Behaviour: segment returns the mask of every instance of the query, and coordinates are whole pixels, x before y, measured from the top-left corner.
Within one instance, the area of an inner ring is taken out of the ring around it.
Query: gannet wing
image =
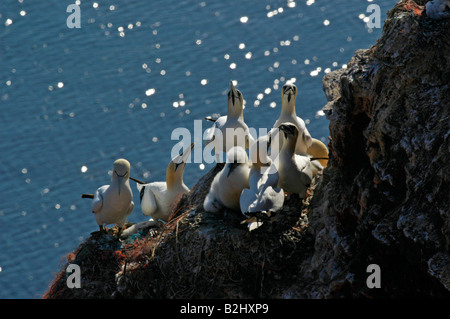
[[[302,135],[303,141],[307,148],[311,146],[312,144],[312,138],[308,130],[305,125]]]
[[[105,192],[109,187],[109,185],[103,185],[97,189],[94,195],[94,197],[92,201],[91,210],[93,213],[97,213],[102,209],[103,205],[103,195]]]
[[[209,145],[214,139],[214,132],[216,127],[214,123],[212,127],[205,130],[204,134],[205,146]]]
[[[147,216],[151,216],[157,209],[157,205],[155,196],[153,192],[149,186],[151,185],[149,184],[141,184],[137,183],[137,188],[140,193],[140,200],[142,213]]]

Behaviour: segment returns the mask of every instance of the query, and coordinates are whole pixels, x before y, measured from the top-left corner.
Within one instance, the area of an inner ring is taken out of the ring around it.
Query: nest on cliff
[[[220,298],[267,297],[273,295],[282,281],[290,281],[295,274],[298,265],[312,245],[305,245],[306,240],[312,240],[308,233],[308,208],[316,186],[322,175],[317,175],[306,198],[301,199],[296,196],[287,196],[282,210],[275,214],[258,229],[250,233],[245,225],[239,224],[243,216],[227,210],[217,214],[212,214],[204,211],[203,202],[215,174],[221,169],[221,165],[217,165],[194,186],[189,193],[184,195],[177,204],[169,221],[159,227],[144,229],[125,239],[119,239],[116,226],[108,229],[106,234],[95,233],[79,246],[74,252],[67,255],[65,264],[43,298]],[[65,270],[69,263],[79,264],[82,274],[81,289],[68,289],[66,282],[69,275]],[[125,228],[132,225],[126,223]]]

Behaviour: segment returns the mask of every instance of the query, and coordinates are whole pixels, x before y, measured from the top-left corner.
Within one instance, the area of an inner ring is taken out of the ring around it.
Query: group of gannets
[[[251,144],[243,144],[240,138],[241,144],[226,145],[224,134],[213,135],[213,140],[218,144],[223,146],[226,151],[226,163],[220,172],[214,177],[209,192],[204,201],[204,209],[209,212],[216,212],[224,208],[239,211],[247,217],[242,223],[247,223],[249,230],[253,230],[262,225],[264,219],[270,217],[272,213],[281,209],[284,203],[284,192],[297,195],[301,198],[305,197],[313,177],[326,166],[328,159],[328,151],[325,145],[320,141],[311,137],[303,120],[296,115],[295,104],[297,96],[297,87],[292,83],[286,83],[282,88],[281,93],[282,99],[281,114],[267,135],[259,137],[256,141],[249,139],[245,139]],[[233,97],[236,93],[242,102],[244,97],[232,84],[228,98],[228,112],[226,117],[220,117],[222,123],[219,127],[215,125],[212,129],[223,130],[224,125],[231,117],[236,118],[240,127],[247,127],[243,119],[243,103],[234,103]],[[250,152],[249,160],[245,148],[249,148]],[[223,144],[221,140],[217,141],[217,135],[223,138]],[[248,130],[244,130],[246,137]],[[270,156],[267,152],[271,148]]]
[[[206,133],[206,145],[213,145],[219,164],[222,154],[227,156],[223,167],[213,180],[203,204],[205,211],[213,213],[225,208],[242,213],[250,231],[259,227],[272,213],[280,210],[284,203],[285,193],[297,194],[301,198],[305,197],[314,175],[326,167],[328,159],[328,150],[324,144],[310,135],[303,120],[296,115],[295,106],[297,87],[292,83],[286,83],[281,89],[282,103],[280,116],[266,136],[262,136],[255,140],[251,135],[243,117],[243,94],[236,89],[231,81],[227,101],[227,115],[218,118]],[[99,187],[94,194],[82,194],[82,198],[92,198],[91,208],[101,233],[105,224],[117,224],[120,235],[127,218],[134,209],[133,196],[129,180],[135,181],[140,195],[140,202],[143,215],[152,217],[149,221],[136,224],[125,230],[129,234],[139,228],[154,224],[158,220],[168,222],[175,205],[183,194],[190,191],[183,181],[183,175],[187,161],[194,146],[194,142],[188,148],[170,161],[167,167],[165,181],[148,183],[143,182],[130,176],[130,163],[125,159],[119,159],[114,162],[111,184]],[[237,134],[227,136],[227,129],[237,129]],[[249,149],[250,159],[245,150]]]
[[[143,215],[152,217],[149,221],[143,222],[132,226],[126,230],[129,235],[140,228],[155,225],[158,220],[167,222],[172,211],[173,205],[183,194],[189,191],[189,188],[184,184],[183,177],[187,160],[195,144],[194,142],[188,148],[169,162],[166,171],[166,181],[146,183],[130,176],[130,163],[124,159],[119,159],[114,162],[111,185],[104,185],[98,188],[94,194],[82,194],[82,198],[92,198],[91,210],[94,214],[101,233],[104,232],[103,224],[116,224],[119,229],[118,234],[120,234],[128,216],[129,216],[134,208],[133,196],[129,182],[130,179],[137,183],[137,188],[140,194],[140,202]]]

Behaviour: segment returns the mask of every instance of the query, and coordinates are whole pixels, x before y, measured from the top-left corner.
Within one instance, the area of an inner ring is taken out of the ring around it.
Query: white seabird
[[[300,155],[295,153],[295,147],[299,132],[295,124],[289,123],[284,123],[279,126],[280,132],[284,133],[284,141],[278,157],[278,167],[279,179],[278,186],[288,193],[293,193],[298,194],[300,198],[304,198],[311,183],[313,166],[310,157],[307,155]]]
[[[249,129],[244,120],[243,111],[243,95],[239,90],[235,88],[232,81],[230,81],[230,90],[227,96],[227,116],[222,116],[214,120],[207,118],[205,119],[214,121],[213,126],[205,131],[204,137],[205,141],[205,146],[211,145],[214,149],[217,162],[223,162],[223,156],[232,146],[240,146],[247,149],[254,141],[254,139],[250,133]],[[227,130],[229,138],[227,140]]]
[[[130,215],[134,208],[133,195],[129,182],[130,170],[130,163],[125,159],[119,159],[114,162],[111,185],[103,185],[97,189],[94,195],[83,194],[82,198],[93,198],[91,209],[95,216],[97,224],[98,224],[101,232],[104,231],[103,224],[116,224],[119,228],[119,234],[126,221],[126,218]]]
[[[252,165],[249,175],[249,188],[243,189],[240,199],[240,208],[242,213],[249,218],[241,222],[248,224],[249,232],[261,226],[264,218],[269,218],[272,212],[278,211],[283,207],[284,199],[284,190],[278,186],[279,175],[276,168],[267,154],[268,147],[267,142],[259,138],[250,150]]]
[[[297,94],[297,87],[292,83],[286,83],[282,88],[281,93],[282,99],[281,112],[279,117],[273,126],[272,130],[268,133],[272,135],[271,139],[273,144],[277,135],[279,135],[279,147],[281,148],[283,142],[283,138],[276,129],[282,124],[288,122],[296,125],[299,132],[299,137],[297,140],[295,148],[295,153],[303,155],[307,153],[307,149],[312,145],[312,139],[310,134],[306,127],[305,123],[302,118],[298,117],[296,114],[295,105]]]
[[[172,212],[173,206],[182,195],[190,190],[183,182],[183,176],[187,160],[195,144],[193,143],[179,155],[172,159],[168,165],[166,171],[166,181],[161,181],[149,183],[143,183],[133,178],[131,179],[137,182],[137,188],[140,193],[140,200],[142,213],[146,216],[151,216],[153,220],[161,220],[167,222]]]
[[[427,16],[431,18],[432,19],[437,19],[450,18],[450,11],[445,11],[446,9],[450,9],[450,0],[434,0],[432,1],[428,1],[425,6]]]
[[[218,212],[221,208],[225,207],[235,211],[240,211],[240,196],[243,189],[249,187],[249,180],[250,164],[247,155],[243,147],[235,146],[230,149],[227,153],[226,163],[222,169],[214,178],[211,184],[209,192],[204,201],[204,209],[209,212]]]

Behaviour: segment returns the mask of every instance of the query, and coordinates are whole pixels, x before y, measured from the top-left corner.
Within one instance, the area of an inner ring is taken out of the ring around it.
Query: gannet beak
[[[119,196],[121,191],[121,187],[122,181],[124,176],[119,176],[118,174],[118,190]]]
[[[233,84],[233,82],[231,79],[230,84],[230,92],[232,99],[232,103],[234,107],[235,101],[235,97],[239,96],[238,95],[236,89]]]
[[[147,183],[140,180],[132,177],[130,177],[130,181],[131,180],[137,183],[138,184],[145,184]]]
[[[174,161],[175,165],[175,171],[177,170],[179,166],[186,163],[195,145],[195,143],[191,143],[190,147],[186,148],[180,155],[176,157]]]

